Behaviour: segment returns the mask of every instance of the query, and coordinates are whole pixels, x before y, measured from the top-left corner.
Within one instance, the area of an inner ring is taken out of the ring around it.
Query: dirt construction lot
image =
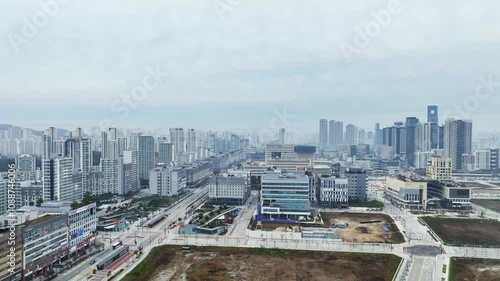
[[[143,262],[122,280],[129,281],[229,281],[328,281],[334,280],[353,281],[391,281],[402,258],[392,255],[381,255],[300,251],[280,250],[282,249],[198,247],[192,247],[190,253],[182,253],[180,246],[162,246],[154,249]]]
[[[350,226],[344,229],[336,228],[337,233],[341,239],[345,242],[381,243],[392,243],[396,244],[405,242],[404,238],[397,227],[392,218],[384,214],[356,213],[333,213],[321,212],[321,216],[325,225],[329,226],[333,223],[342,224],[346,223]],[[385,232],[381,227],[386,226],[389,228],[390,232]],[[381,221],[374,223],[360,223],[365,221]]]
[[[421,219],[425,221],[434,232],[447,244],[462,245],[481,245],[500,246],[500,223],[496,220],[465,219],[430,217],[422,217]]]
[[[500,260],[473,259],[453,258],[451,260],[450,277],[449,281],[496,281],[500,280]]]

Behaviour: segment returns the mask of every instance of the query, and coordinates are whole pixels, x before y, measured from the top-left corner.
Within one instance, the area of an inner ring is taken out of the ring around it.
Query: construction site
[[[314,222],[293,223],[275,222],[257,222],[252,230],[263,231],[263,239],[267,236],[280,237],[274,234],[279,233],[285,237],[292,234],[296,237],[307,238],[333,239],[346,242],[369,243],[392,243],[394,244],[406,242],[403,236],[390,216],[384,214],[364,213],[330,212],[321,212],[318,217]]]
[[[405,242],[404,238],[397,227],[392,218],[387,215],[382,214],[360,213],[334,212],[335,213],[321,212],[320,215],[326,227],[335,228],[337,234],[339,238],[346,242],[377,243],[392,243],[396,244]]]

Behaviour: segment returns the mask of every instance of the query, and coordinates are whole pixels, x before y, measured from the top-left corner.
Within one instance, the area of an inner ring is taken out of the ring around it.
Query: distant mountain
[[[69,131],[65,129],[57,128],[57,135],[60,136],[69,136],[70,131]],[[7,130],[11,128],[11,127],[15,127],[14,125],[8,124],[0,124],[0,130]],[[33,134],[37,136],[41,136],[43,133],[43,131],[34,130],[30,128],[27,128],[32,131]],[[20,127],[21,126],[16,126],[18,127]],[[21,128],[23,128],[22,126]]]

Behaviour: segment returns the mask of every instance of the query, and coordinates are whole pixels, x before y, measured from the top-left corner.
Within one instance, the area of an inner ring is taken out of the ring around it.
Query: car
[[[93,265],[96,261],[97,260],[92,260],[90,263],[90,265]]]

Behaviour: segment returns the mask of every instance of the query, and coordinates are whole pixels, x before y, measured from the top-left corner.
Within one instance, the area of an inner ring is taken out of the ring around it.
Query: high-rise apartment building
[[[149,179],[149,173],[155,166],[155,152],[154,137],[150,136],[139,136],[139,169],[140,179]]]
[[[415,153],[417,145],[418,128],[419,124],[419,119],[415,117],[408,117],[406,120],[405,126],[406,132],[406,163],[407,167],[414,167],[415,165]]]
[[[123,156],[119,156],[124,159],[121,162],[123,166],[122,171],[122,182],[121,187],[118,191],[119,194],[126,194],[131,191],[134,192],[140,190],[139,161],[139,151],[135,151],[124,151]]]
[[[358,127],[352,124],[348,124],[346,127],[345,135],[345,139],[344,144],[349,146],[353,145],[357,145],[359,141],[359,131]]]
[[[63,201],[68,200],[72,201],[81,199],[81,190],[76,192],[73,182],[73,159],[70,157],[53,157],[49,159],[43,159],[42,163],[43,183],[43,195],[44,201]]]
[[[340,121],[331,120],[329,123],[329,145],[333,147],[334,149],[338,150],[343,146],[344,138],[344,130],[343,123]]]
[[[157,163],[165,163],[163,164],[171,163],[175,160],[174,147],[175,146],[171,143],[165,142],[160,142],[158,145],[158,159]]]
[[[463,164],[463,154],[472,155],[472,121],[464,120],[447,119],[445,123],[444,138],[444,146],[445,156],[451,158],[453,162],[454,169],[468,169]]]
[[[139,136],[143,135],[140,133],[131,133],[129,136],[128,146],[128,150],[132,151],[137,150],[139,150]]]
[[[186,151],[189,152],[196,152],[197,146],[197,135],[195,129],[187,129],[187,134],[186,147]]]
[[[129,146],[128,145],[128,139],[125,137],[120,137],[118,138],[117,139],[117,153],[118,157],[123,156],[124,151],[127,151]]]
[[[170,142],[174,145],[174,149],[175,161],[177,161],[178,162],[182,154],[186,153],[185,133],[183,128],[171,128],[170,131]]]
[[[322,149],[323,149],[327,146],[328,142],[328,120],[324,119],[322,119],[320,120],[319,129],[319,144]]]
[[[119,194],[122,189],[123,179],[123,158],[101,158],[101,162],[100,164],[102,175],[101,181],[99,187],[98,194],[103,194],[108,193]]]
[[[55,142],[57,139],[57,129],[54,127],[50,127],[49,129],[45,130],[43,135],[42,138],[43,144],[43,148],[42,159],[46,159],[51,158],[52,154],[56,153],[56,146]]]

